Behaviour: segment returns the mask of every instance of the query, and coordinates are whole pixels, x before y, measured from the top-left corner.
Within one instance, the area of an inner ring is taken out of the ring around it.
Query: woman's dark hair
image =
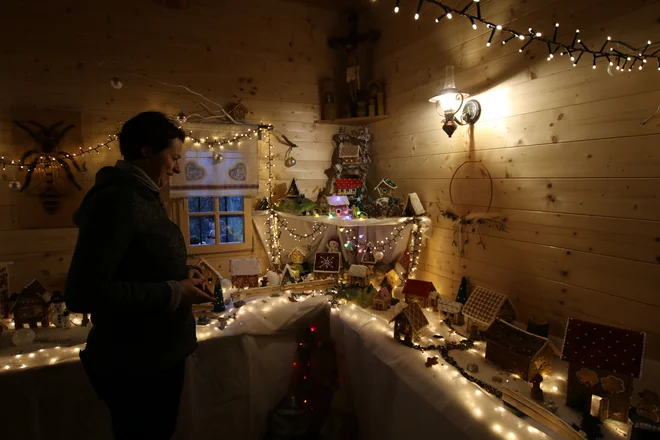
[[[119,143],[120,151],[126,160],[133,160],[141,157],[141,151],[145,146],[150,148],[156,153],[168,148],[172,140],[179,139],[183,142],[185,141],[185,132],[180,128],[164,114],[160,112],[143,112],[133,117],[124,124],[119,135]]]

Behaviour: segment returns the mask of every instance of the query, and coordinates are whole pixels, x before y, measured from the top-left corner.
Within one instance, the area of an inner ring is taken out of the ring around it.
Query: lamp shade
[[[454,68],[451,64],[446,67],[445,83],[444,87],[440,93],[429,100],[430,102],[439,103],[444,113],[453,115],[459,110],[463,100],[463,94],[456,88],[454,78]]]

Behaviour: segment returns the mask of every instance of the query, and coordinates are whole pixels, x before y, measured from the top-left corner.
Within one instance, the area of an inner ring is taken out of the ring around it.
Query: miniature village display
[[[566,405],[582,412],[590,414],[604,421],[609,418],[627,423],[633,388],[633,379],[641,377],[642,365],[645,342],[645,333],[574,319],[568,319],[561,359],[569,363]]]
[[[522,380],[529,381],[537,374],[544,376],[552,373],[552,364],[554,351],[548,339],[529,333],[502,320],[498,319],[489,327],[485,335],[486,344],[486,359],[501,368],[519,375]]]
[[[48,304],[42,297],[46,292],[46,289],[35,279],[20,292],[12,310],[14,317],[15,328],[20,329],[27,325],[32,328],[36,328],[39,324],[42,327],[48,327],[49,323]]]
[[[230,264],[231,280],[234,288],[259,287],[259,279],[261,272],[261,265],[258,258],[249,258],[245,259],[231,259]]]
[[[508,322],[512,322],[517,317],[517,313],[513,305],[507,296],[481,287],[476,287],[466,302],[462,312],[466,320],[466,327],[472,334],[475,330],[482,331],[486,331],[493,323],[498,318]]]
[[[418,338],[423,328],[429,324],[429,323],[418,302],[413,302],[413,303],[404,307],[390,322],[395,322],[394,329],[394,340],[401,341],[411,345]]]

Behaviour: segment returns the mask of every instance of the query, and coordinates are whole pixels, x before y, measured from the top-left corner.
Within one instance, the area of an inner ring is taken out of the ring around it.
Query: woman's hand
[[[190,268],[188,271],[187,276],[189,278],[198,279],[202,279],[204,278],[203,275],[198,269],[194,268]]]
[[[212,296],[206,293],[205,290],[210,290],[203,278],[188,278],[178,282],[181,288],[181,302],[188,304],[200,304],[210,302],[216,303],[218,301]]]

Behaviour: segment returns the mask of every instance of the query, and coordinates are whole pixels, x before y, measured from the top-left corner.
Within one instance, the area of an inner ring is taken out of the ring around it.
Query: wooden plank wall
[[[533,314],[549,318],[553,333],[562,336],[567,317],[575,317],[648,331],[648,356],[660,358],[660,297],[657,293],[660,282],[660,114],[645,125],[641,124],[660,104],[660,73],[654,64],[639,72],[609,75],[604,61],[594,71],[588,58],[574,68],[566,56],[547,62],[547,47],[534,43],[521,54],[516,39],[505,45],[497,34],[491,47],[485,47],[491,31],[482,26],[474,31],[467,19],[456,18],[435,24],[434,19],[441,14],[436,7],[425,5],[419,22],[412,19],[418,2],[404,1],[399,15],[392,14],[393,2],[380,2],[372,7],[373,24],[384,31],[376,52],[376,77],[386,83],[389,120],[370,125],[374,136],[372,182],[387,176],[399,184],[400,194],[417,191],[433,218],[435,229],[422,258],[419,277],[433,281],[446,294],[455,295],[461,275],[468,276],[473,286],[483,285],[510,295],[524,320]],[[559,38],[570,42],[577,27],[587,45],[598,49],[608,35],[643,46],[649,38],[657,40],[660,33],[660,4],[656,1],[482,0],[483,16],[521,31],[531,28],[548,34],[559,21]],[[440,208],[477,212],[488,204],[489,185],[478,163],[461,168],[453,189],[454,205],[450,204],[449,185],[454,170],[468,159],[480,161],[493,176],[493,211],[509,218],[510,233],[481,229],[487,250],[480,249],[477,237],[470,237],[466,258],[459,262],[453,240],[452,222],[437,217]],[[473,95],[483,104],[483,114],[472,130],[461,126],[450,140],[441,129],[442,119],[427,100],[443,87],[445,64],[455,65],[457,86]],[[460,9],[466,2],[447,0],[448,4]]]
[[[121,0],[103,4],[81,0],[58,2],[39,0],[31,2],[15,2],[0,15],[0,27],[12,40],[0,48],[3,61],[0,75],[0,155],[13,156],[21,152],[20,146],[11,146],[11,109],[17,107],[79,111],[82,115],[82,126],[85,145],[94,145],[116,131],[126,119],[141,111],[156,109],[170,114],[199,112],[201,99],[180,88],[169,87],[140,75],[145,74],[160,81],[189,87],[222,104],[239,99],[251,110],[249,120],[269,122],[300,146],[294,154],[299,163],[291,169],[283,167],[285,147],[276,143],[275,182],[281,192],[294,176],[301,190],[312,199],[325,183],[323,172],[330,164],[333,149],[331,138],[337,127],[313,124],[320,116],[318,79],[334,76],[335,54],[326,45],[328,36],[340,31],[338,14],[327,7],[287,1],[194,0],[186,10],[169,9],[152,1]],[[15,175],[8,169],[0,186],[0,261],[14,261],[11,271],[11,289],[17,290],[36,276],[51,288],[62,288],[76,238],[76,228],[19,230],[17,198],[26,196],[9,191],[7,184]],[[86,188],[90,186],[99,167],[114,163],[118,157],[117,148],[87,159]],[[230,255],[224,254],[213,255],[207,258],[227,276],[229,257],[254,255],[260,257],[265,267],[266,256],[257,239],[254,251]],[[119,76],[125,85],[119,91],[109,87],[112,76]],[[259,180],[264,195],[267,175],[262,172]],[[261,142],[260,151],[265,154],[268,146]]]

